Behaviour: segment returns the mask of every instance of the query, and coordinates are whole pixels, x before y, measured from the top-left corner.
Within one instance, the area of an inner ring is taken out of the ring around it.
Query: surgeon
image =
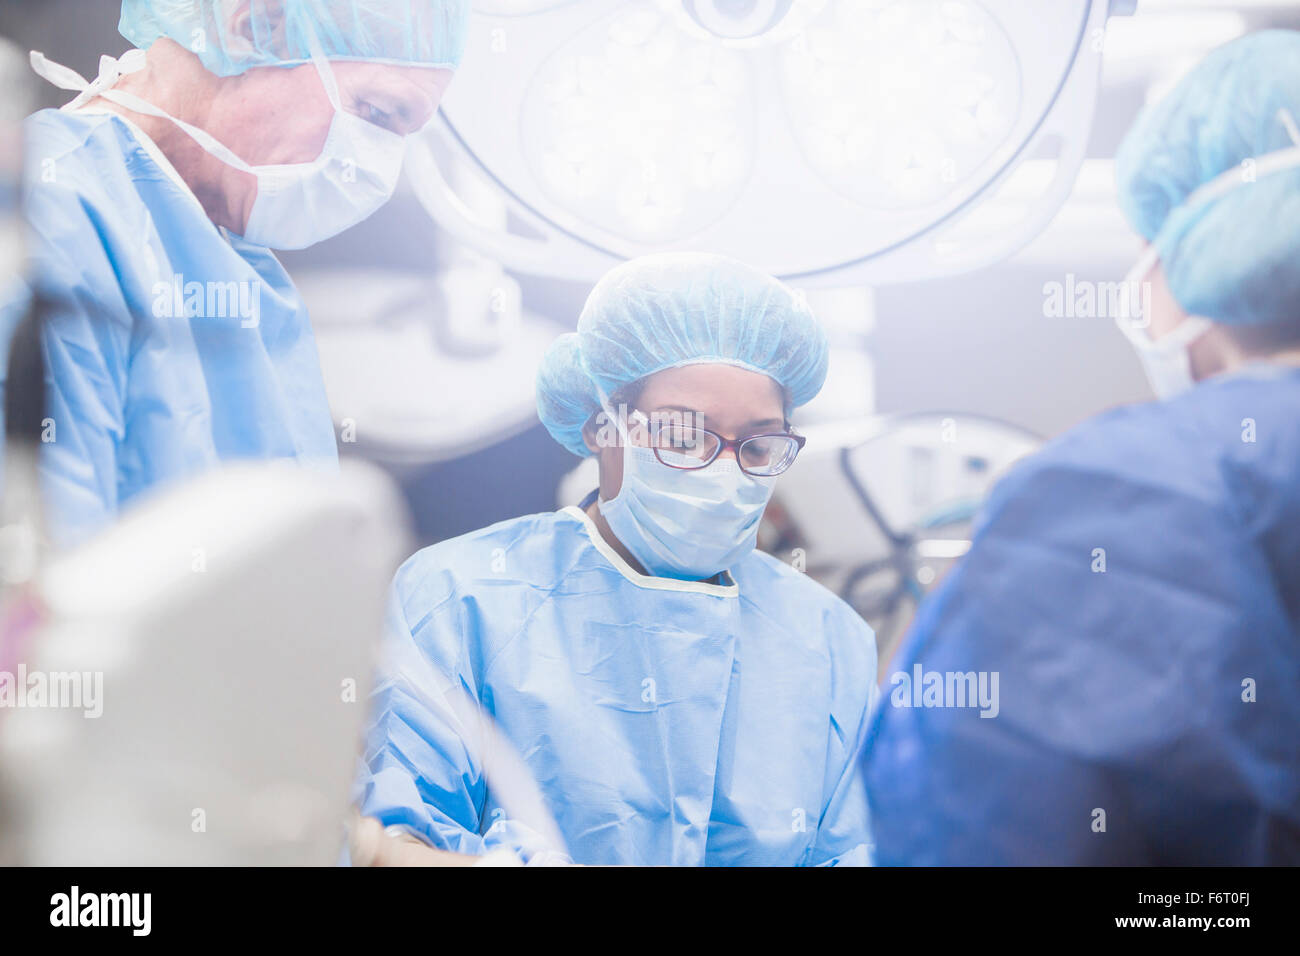
[[[1131,275],[1149,290],[1150,313],[1124,319],[1160,400],[1114,411],[1069,432],[1012,472],[996,489],[977,527],[971,551],[923,608],[885,684],[863,755],[879,862],[890,864],[1300,864],[1300,298],[1300,33],[1274,30],[1247,36],[1210,54],[1164,100],[1144,110],[1116,156],[1123,212],[1150,245]],[[945,696],[950,674],[998,675],[1000,706],[986,715]]]
[[[55,541],[71,544],[100,528],[123,507],[150,489],[232,459],[285,459],[327,467],[336,461],[335,442],[312,331],[302,299],[272,250],[305,248],[364,220],[392,195],[402,166],[405,140],[431,119],[464,48],[469,0],[123,0],[119,30],[136,47],[117,59],[105,57],[91,82],[33,52],[33,67],[46,79],[77,94],[63,109],[38,112],[27,123],[30,278],[57,307],[42,331],[50,411],[44,435],[43,483]]]
[[[509,520],[418,552],[398,571],[392,593],[385,678],[378,687],[361,812],[408,839],[400,854],[364,849],[353,856],[418,856],[419,847],[531,863],[719,865],[820,865],[868,863],[866,803],[854,757],[876,677],[873,632],[850,608],[805,575],[755,548],[757,527],[775,486],[805,441],[790,428],[790,413],[818,393],[827,372],[828,340],[807,307],[783,284],[740,262],[705,254],[666,254],[637,259],[612,270],[592,290],[574,332],[558,338],[543,360],[537,382],[538,414],[555,439],[576,455],[597,457],[600,483],[581,506]],[[483,709],[518,753],[554,815],[564,846],[557,847],[511,810],[509,794],[485,781],[485,752],[460,699]]]

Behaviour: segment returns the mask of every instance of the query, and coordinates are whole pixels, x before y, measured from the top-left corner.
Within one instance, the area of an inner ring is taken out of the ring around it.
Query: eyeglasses
[[[648,445],[662,464],[679,470],[696,470],[709,466],[724,451],[732,451],[741,471],[753,477],[771,477],[781,474],[789,468],[806,442],[806,437],[788,432],[756,435],[740,439],[727,439],[707,429],[675,422],[665,423],[650,420],[644,434],[648,435]]]

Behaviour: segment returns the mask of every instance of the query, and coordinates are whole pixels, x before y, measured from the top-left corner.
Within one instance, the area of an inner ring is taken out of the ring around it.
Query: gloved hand
[[[362,817],[354,811],[349,831],[349,851],[352,865],[360,867],[413,866],[473,866],[479,861],[479,857],[434,849],[406,832],[386,829],[380,821],[372,817]]]

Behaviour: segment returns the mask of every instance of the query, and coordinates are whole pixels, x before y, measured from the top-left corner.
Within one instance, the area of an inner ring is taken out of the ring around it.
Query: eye
[[[397,131],[397,118],[392,114],[365,100],[358,100],[356,113],[364,120],[382,128],[392,131]]]
[[[693,429],[677,426],[673,426],[666,431],[667,445],[675,450],[690,451],[698,450],[702,443],[702,436]]]

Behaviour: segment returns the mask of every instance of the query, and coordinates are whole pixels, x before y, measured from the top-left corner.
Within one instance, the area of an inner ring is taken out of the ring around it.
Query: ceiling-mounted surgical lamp
[[[971,270],[1009,256],[1039,232],[1066,199],[1083,159],[1094,107],[1106,18],[1120,4],[1099,0],[478,0],[463,65],[429,134],[414,143],[407,170],[420,202],[453,237],[520,271],[590,281],[622,259],[654,251],[695,249],[726,253],[801,284],[835,286],[908,280]],[[954,228],[1026,160],[1053,161],[1056,171],[1022,217],[991,232]],[[496,197],[484,216],[484,189]]]

